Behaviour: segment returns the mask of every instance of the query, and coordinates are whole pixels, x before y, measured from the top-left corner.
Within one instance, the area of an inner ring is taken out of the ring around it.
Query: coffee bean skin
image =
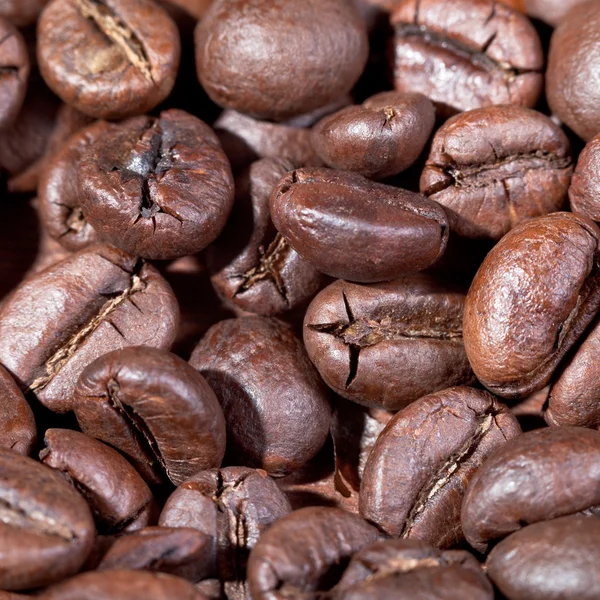
[[[379,437],[366,464],[360,491],[360,514],[390,536],[419,539],[440,547],[451,547],[463,539],[460,521],[460,507],[467,485],[479,467],[490,453],[509,439],[519,435],[521,431],[516,419],[507,408],[488,393],[466,387],[455,387],[422,398],[394,416]]]
[[[171,288],[154,267],[108,246],[91,246],[23,282],[0,308],[0,361],[21,386],[51,410],[65,412],[73,408],[73,393],[79,375],[88,364],[110,350],[141,344],[163,348],[169,348],[174,339],[178,321],[178,307]]]
[[[181,110],[173,109],[161,113],[159,118],[143,116],[129,120],[99,138],[86,154],[79,171],[82,207],[86,218],[103,239],[132,254],[157,260],[172,259],[198,252],[214,240],[224,227],[233,203],[234,189],[230,166],[213,131],[202,121]]]
[[[350,106],[324,118],[312,128],[312,143],[317,153],[327,165],[335,169],[353,171],[369,178],[381,179],[400,173],[409,167],[417,160],[430,136],[435,122],[435,110],[430,100],[420,94],[389,92],[383,92],[368,99],[360,106]]]
[[[297,252],[325,274],[338,278],[362,282],[373,282],[391,280],[407,272],[422,270],[432,265],[444,252],[448,236],[447,217],[439,205],[417,194],[370,181],[357,174],[347,172],[316,168],[295,170],[282,178],[271,197],[271,214],[275,226]]]
[[[572,182],[569,188],[569,198],[571,209],[574,213],[584,215],[595,221],[600,221],[600,204],[598,198],[598,194],[600,194],[600,175],[598,174],[600,167],[600,136],[597,136],[589,141],[579,156],[577,164],[572,178]]]
[[[258,317],[223,320],[209,329],[192,354],[190,364],[204,375],[216,394],[223,408],[227,424],[227,437],[234,462],[261,468],[271,475],[282,476],[300,467],[316,454],[324,444],[329,430],[331,411],[327,390],[310,362],[302,345],[289,327],[276,320]]]
[[[493,0],[456,0],[449,6],[445,0],[404,0],[395,6],[390,19],[395,31],[394,50],[394,79],[396,90],[404,92],[420,92],[435,102],[441,113],[447,115],[466,110],[498,104],[515,104],[534,107],[542,91],[544,58],[538,35],[529,20],[521,14]]]
[[[451,230],[462,236],[472,238],[490,238],[496,241],[518,224],[526,220],[562,209],[566,201],[572,170],[569,141],[561,129],[543,114],[520,106],[494,106],[474,110],[455,116],[444,124],[435,135],[429,157],[421,177],[420,189],[423,194],[441,204],[447,211]]]
[[[568,213],[555,213],[521,224],[509,232],[488,254],[474,279],[466,298],[463,328],[465,348],[476,376],[490,391],[507,398],[523,397],[545,386],[556,367],[592,320],[600,305],[600,284],[598,268],[598,242],[600,231],[591,220]]]
[[[164,473],[176,486],[199,470],[220,466],[225,450],[225,422],[221,408],[214,393],[204,378],[184,360],[170,353],[152,348],[136,347],[116,351],[104,355],[89,365],[81,374],[74,395],[75,410],[78,422],[84,432],[109,444],[123,452],[146,479],[152,482],[157,475]]]
[[[59,97],[79,110],[96,118],[117,119],[143,113],[152,109],[169,95],[173,86],[179,65],[181,49],[178,29],[166,12],[157,3],[147,0],[51,0],[44,10],[38,23],[38,61],[42,75],[47,84]]]
[[[37,442],[37,433],[34,415],[21,390],[9,373],[4,368],[0,366],[0,447],[10,449],[19,454],[30,456]]]
[[[95,534],[95,529],[91,513],[83,498],[56,472],[32,460],[5,449],[0,449],[0,496],[2,500],[2,515],[0,529],[0,588],[7,590],[31,589],[58,581],[77,572],[91,550]]]
[[[79,432],[62,429],[47,429],[44,439],[45,447],[39,455],[42,463],[62,473],[85,498],[93,512],[99,531],[107,535],[136,530],[151,524],[152,519],[156,518],[157,512],[152,493],[138,473],[118,452],[96,440]]]
[[[309,356],[325,381],[334,391],[344,397],[364,405],[394,410],[398,410],[426,394],[455,385],[472,383],[474,379],[462,342],[462,323],[465,288],[426,275],[417,274],[381,284],[361,285],[338,280],[319,293],[308,307],[304,323],[304,340]]]
[[[498,544],[492,551],[487,562],[487,574],[508,600],[594,600],[600,597],[600,582],[597,576],[597,568],[600,555],[598,540],[600,536],[600,517],[570,516],[529,526],[515,533]]]
[[[214,2],[205,17],[198,25],[195,34],[197,72],[201,83],[214,102],[222,106],[265,119],[280,120],[308,112],[326,105],[351,90],[365,67],[368,53],[368,43],[365,25],[353,4],[338,0],[310,0],[300,3],[293,0],[220,0]]]
[[[309,600],[319,596],[318,591],[327,591],[320,586],[335,583],[331,580],[336,568],[362,547],[383,537],[378,531],[357,516],[336,508],[308,507],[294,512],[276,522],[260,539],[250,557],[248,565],[248,580],[253,600],[273,600],[303,598]]]

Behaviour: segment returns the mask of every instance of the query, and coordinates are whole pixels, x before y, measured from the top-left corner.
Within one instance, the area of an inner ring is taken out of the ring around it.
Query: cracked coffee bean
[[[5,449],[0,449],[0,546],[0,588],[7,590],[25,590],[47,585],[76,573],[83,564],[92,548],[95,535],[95,528],[91,513],[83,498],[56,472],[32,460]]]
[[[572,427],[542,429],[526,433],[495,451],[486,461],[475,475],[470,484],[462,506],[462,524],[467,541],[480,552],[485,552],[492,543],[532,523],[583,512],[600,516],[600,432],[588,429]]]
[[[435,110],[430,100],[421,94],[390,92],[384,92],[367,99],[361,106],[350,106],[324,118],[312,128],[312,143],[316,152],[328,166],[336,169],[356,172],[368,178],[381,179],[395,175],[405,170],[415,162],[423,150],[433,129],[435,121]]]
[[[94,246],[75,254],[24,281],[0,307],[0,362],[13,376],[26,393],[34,396],[49,409],[58,412],[73,410],[73,393],[80,374],[89,363],[110,350],[136,345],[169,348],[174,339],[178,321],[178,307],[171,288],[154,267],[108,246]]]
[[[587,218],[564,212],[541,217],[521,224],[504,236],[485,258],[467,294],[463,326],[465,350],[478,380],[494,393],[507,398],[522,398],[546,386],[556,368],[590,323],[600,307],[600,281],[598,244],[600,232],[595,224]]]
[[[252,164],[249,170],[236,180],[236,198],[233,211],[224,232],[214,244],[208,248],[206,256],[212,284],[221,297],[233,308],[266,316],[274,316],[291,310],[304,304],[318,291],[323,279],[319,271],[292,249],[287,241],[275,228],[271,220],[269,201],[272,192],[279,180],[294,167],[287,160],[263,159]]]
[[[313,264],[319,271],[336,278],[362,282],[372,282],[392,280],[408,272],[423,270],[435,263],[442,255],[446,247],[448,236],[448,224],[446,214],[438,204],[412,192],[373,182],[355,173],[316,168],[294,170],[282,178],[271,197],[271,216],[276,227],[298,254]]]
[[[474,379],[464,348],[462,336],[463,309],[466,290],[463,286],[426,275],[414,275],[383,284],[360,285],[339,280],[327,287],[316,296],[307,310],[304,323],[304,340],[308,354],[327,384],[338,394],[360,404],[397,411],[426,394],[456,385],[473,383]]]
[[[234,185],[229,163],[213,130],[200,120],[181,110],[173,109],[161,113],[159,118],[143,116],[128,120],[100,136],[83,157],[79,172],[82,210],[88,221],[103,239],[134,255],[157,260],[172,259],[198,252],[215,240],[224,227],[232,207],[234,198]]]
[[[12,450],[20,455],[32,455],[37,442],[37,434],[35,418],[33,412],[18,385],[6,370],[0,366],[0,447]]]
[[[79,110],[96,118],[117,119],[143,113],[152,109],[165,99],[172,90],[179,66],[181,48],[178,29],[166,12],[153,0],[51,0],[41,15],[38,25],[37,53],[41,73],[49,87],[62,99]]]
[[[230,462],[261,468],[271,475],[282,476],[299,468],[318,453],[324,444],[328,434],[332,411],[327,390],[310,361],[301,342],[295,336],[291,328],[276,320],[260,317],[247,317],[222,321],[209,329],[192,354],[190,364],[204,375],[221,402],[227,423],[227,435]]]
[[[495,106],[470,111],[453,117],[440,128],[434,137],[430,154],[421,177],[420,191],[446,208],[452,232],[468,238],[488,238],[497,241],[520,222],[562,209],[566,201],[572,170],[569,141],[563,131],[546,116],[532,110],[518,106]]]
[[[396,537],[418,539],[443,548],[455,546],[464,540],[460,520],[460,507],[467,485],[481,465],[493,450],[522,433],[519,424],[508,408],[486,392],[466,387],[455,387],[422,398],[394,416],[379,437],[367,461],[360,491],[360,512],[363,517],[376,525],[387,534]]]
[[[225,450],[225,422],[222,410],[214,393],[204,378],[184,360],[170,353],[152,348],[138,347],[119,350],[105,354],[87,366],[80,376],[74,394],[74,407],[79,425],[84,432],[120,450],[149,483],[158,483],[164,474],[177,486],[197,471],[220,466]]]
[[[537,31],[524,15],[493,0],[455,0],[450,4],[445,0],[402,0],[394,9],[391,20],[395,35],[393,45],[394,81],[397,91],[422,93],[435,102],[441,114],[448,116],[457,112],[498,104],[516,104],[529,107],[534,107],[542,91],[544,57]]]
[[[157,515],[157,509],[150,489],[136,471],[117,451],[82,433],[65,429],[47,429],[44,438],[45,447],[40,453],[40,461],[47,466],[57,470],[81,493],[92,510],[99,533],[107,535],[134,531],[150,524]]]
[[[364,22],[353,3],[342,0],[307,0],[303,3],[292,0],[219,0],[214,2],[195,32],[196,61],[199,81],[216,104],[264,119],[281,120],[312,111],[328,104],[350,91],[359,78],[367,62],[368,40]]]
[[[10,125],[16,118],[23,104],[27,90],[30,68],[30,62],[27,47],[21,33],[5,18],[0,17],[0,128]]]
[[[571,185],[568,191],[571,209],[574,213],[586,216],[599,223],[600,219],[600,135],[590,140],[579,156],[575,170],[573,174]]]

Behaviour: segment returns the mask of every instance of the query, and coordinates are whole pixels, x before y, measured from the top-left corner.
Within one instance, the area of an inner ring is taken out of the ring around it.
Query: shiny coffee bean
[[[47,429],[44,439],[45,448],[40,452],[40,459],[42,463],[62,473],[69,482],[83,495],[93,512],[99,532],[109,535],[124,532],[134,531],[150,524],[157,515],[156,505],[149,488],[137,472],[118,452],[85,434],[64,429]]]
[[[600,432],[581,428],[569,427],[539,429],[526,433],[495,451],[483,465],[472,480],[463,503],[461,521],[466,538],[473,547],[482,552],[493,542],[529,524],[589,510],[594,514],[600,512]]]
[[[40,69],[46,83],[59,97],[79,110],[96,118],[115,119],[143,113],[152,109],[169,95],[174,84],[179,64],[181,50],[178,30],[175,24],[160,6],[151,0],[51,0],[43,12],[38,24],[37,52]]]
[[[222,410],[214,393],[204,378],[184,360],[168,352],[146,347],[136,347],[115,351],[102,356],[90,364],[81,374],[74,393],[74,407],[78,422],[84,432],[120,450],[147,480],[153,482],[165,474],[176,486],[199,470],[220,466],[225,450],[225,422]]]
[[[569,189],[569,197],[571,209],[574,213],[586,216],[597,222],[600,221],[600,136],[597,136],[589,141],[579,156]]]
[[[473,383],[474,379],[464,348],[462,338],[462,322],[465,293],[464,287],[425,275],[413,275],[382,284],[360,285],[338,280],[319,293],[309,306],[304,320],[304,340],[308,354],[327,384],[338,394],[361,404],[393,410],[398,410],[426,394],[456,385]]]
[[[419,539],[440,547],[451,547],[463,540],[460,519],[460,507],[467,485],[481,465],[494,449],[521,433],[517,420],[506,407],[486,392],[466,387],[455,387],[422,398],[394,416],[380,435],[368,459],[360,489],[360,514],[390,536]]]
[[[518,224],[526,220],[562,209],[566,201],[572,170],[569,140],[560,128],[545,115],[520,106],[495,106],[470,111],[453,117],[440,128],[434,138],[430,154],[421,177],[420,192],[444,206],[448,215],[451,230],[462,236],[472,238],[490,238],[496,241]]]
[[[310,361],[302,345],[289,327],[276,320],[258,317],[246,317],[222,321],[210,328],[193,352],[189,363],[204,375],[221,402],[227,423],[227,437],[231,462],[262,468],[271,475],[282,476],[300,467],[317,454],[325,442],[330,425],[331,409],[327,391]]]
[[[30,62],[26,44],[20,32],[7,19],[0,17],[0,128],[10,125],[17,116],[23,104],[27,90],[30,68]]]
[[[437,261],[444,252],[448,237],[448,224],[446,215],[439,205],[417,194],[370,181],[357,174],[327,169],[298,169],[284,176],[274,191],[271,200],[271,214],[275,226],[297,252],[325,274],[342,279],[364,282],[386,281],[396,278],[407,272],[423,270]]]
[[[16,382],[4,368],[0,366],[0,447],[12,450],[20,455],[31,455],[36,445],[37,435],[36,424],[33,412]]]
[[[0,307],[0,362],[15,378],[22,387],[53,411],[64,412],[73,409],[73,393],[79,376],[86,366],[100,356],[114,349],[142,344],[167,349],[174,339],[178,320],[178,307],[170,287],[154,267],[108,246],[93,246],[72,256],[23,282]]]
[[[600,231],[591,220],[568,213],[556,213],[521,224],[509,232],[488,254],[472,283],[465,302],[464,327],[465,349],[477,378],[494,393],[507,398],[524,397],[546,385],[555,369],[589,324],[600,307],[600,273],[598,268]]]

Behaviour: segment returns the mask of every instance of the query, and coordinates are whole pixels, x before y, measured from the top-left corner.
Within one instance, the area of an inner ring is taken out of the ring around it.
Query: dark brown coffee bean
[[[357,516],[336,508],[311,507],[298,510],[276,522],[260,539],[250,557],[248,565],[248,581],[253,600],[302,598],[312,600],[335,585],[346,563],[360,548],[381,538],[381,533]]]
[[[470,544],[479,551],[484,552],[491,543],[529,524],[589,510],[600,515],[600,432],[582,428],[561,427],[543,429],[526,433],[495,451],[476,474],[470,484],[462,506],[462,524],[465,535]]]
[[[584,215],[595,221],[600,221],[600,136],[597,136],[590,140],[579,156],[569,189],[569,198],[572,212],[579,214]]]
[[[495,547],[487,561],[487,573],[508,600],[546,600],[550,599],[573,600],[594,600],[600,597],[600,582],[597,576],[597,569],[600,558],[600,517],[571,516],[529,526],[515,533]]]
[[[84,432],[120,450],[147,480],[152,482],[163,473],[177,486],[198,470],[220,466],[225,450],[225,422],[221,408],[214,393],[204,378],[184,360],[168,352],[145,347],[119,349],[104,355],[88,365],[81,374],[74,393],[74,406],[78,422]]]
[[[464,387],[456,387],[424,397],[398,413],[380,435],[367,461],[360,491],[360,514],[390,536],[419,539],[440,547],[451,547],[463,539],[460,520],[460,507],[466,488],[476,471],[493,450],[521,433],[517,420],[506,407],[486,392]]]
[[[287,326],[276,320],[258,317],[248,317],[222,321],[209,329],[192,354],[190,364],[205,376],[217,395],[225,413],[232,462],[263,468],[271,475],[282,476],[297,469],[318,453],[326,440],[330,424],[331,410],[327,391],[311,363],[301,343]]]
[[[36,21],[44,6],[48,0],[3,0],[0,4],[0,15],[19,27],[23,27],[31,25]]]
[[[390,92],[384,92],[371,97],[360,106],[350,106],[326,117],[312,128],[312,143],[315,150],[324,162],[332,168],[356,172],[366,177],[380,179],[397,174],[405,170],[415,162],[423,150],[435,124],[435,110],[431,102],[421,94]]]
[[[174,340],[178,317],[177,303],[168,284],[152,266],[107,246],[93,246],[72,256],[23,282],[0,308],[0,362],[15,378],[20,385],[51,410],[65,412],[73,408],[73,393],[80,374],[89,363],[110,350],[141,344],[168,349]]]
[[[421,178],[420,188],[422,193],[444,206],[448,215],[451,229],[463,237],[499,239],[520,222],[562,209],[566,201],[572,170],[569,141],[561,129],[543,114],[518,106],[494,106],[471,111],[455,116],[443,125],[435,135],[429,157]]]
[[[0,447],[10,449],[19,454],[26,455],[31,455],[37,442],[37,436],[36,425],[33,412],[15,381],[5,369],[0,366]]]
[[[308,112],[326,105],[349,92],[357,81],[366,64],[368,52],[368,43],[365,25],[354,5],[343,0],[310,0],[300,3],[293,0],[218,0],[212,4],[206,16],[197,27],[195,36],[198,77],[209,95],[217,104],[262,118],[280,120]]]
[[[417,194],[370,181],[357,174],[347,172],[316,168],[295,170],[284,177],[274,191],[271,200],[271,214],[275,226],[297,252],[325,274],[338,278],[366,282],[391,280],[407,272],[423,270],[437,261],[444,252],[448,236],[447,216],[439,205]]]
[[[72,255],[71,251],[66,250],[62,245],[49,235],[44,227],[41,228],[37,254],[34,261],[25,275],[24,280],[65,259]]]
[[[29,589],[50,584],[76,573],[84,562],[92,548],[95,532],[94,524],[90,510],[81,496],[56,472],[32,460],[5,449],[0,449],[0,546],[4,549],[0,553],[0,588],[7,590]]]
[[[308,354],[327,384],[341,396],[365,405],[396,411],[426,394],[455,385],[472,383],[474,379],[462,342],[462,323],[465,289],[459,285],[438,280],[428,275],[413,275],[383,284],[359,285],[339,280],[322,290],[309,306],[304,323],[304,340]]]
[[[79,432],[62,429],[47,429],[44,439],[45,447],[40,453],[40,459],[42,463],[61,472],[65,477],[83,496],[92,510],[100,533],[111,534],[137,530],[150,524],[157,515],[156,507],[150,490],[138,473],[118,452],[96,440]]]
[[[181,110],[173,109],[161,113],[159,118],[143,116],[131,119],[107,131],[90,147],[82,160],[79,172],[82,208],[86,218],[102,238],[131,254],[154,259],[171,259],[198,252],[212,242],[223,229],[233,204],[234,188],[230,166],[213,131],[202,121]]]
[[[493,0],[453,0],[450,6],[445,0],[404,0],[396,6],[390,18],[395,31],[394,48],[394,79],[396,90],[404,92],[421,92],[435,102],[442,113],[447,114],[497,104],[515,104],[534,107],[542,91],[543,81],[542,71],[544,59],[540,41],[535,29],[525,16]]]
[[[323,279],[319,271],[290,247],[287,241],[275,228],[271,220],[269,203],[271,194],[279,180],[294,167],[288,161],[275,159],[264,159],[254,163],[246,173],[236,180],[236,199],[233,212],[223,233],[215,243],[208,248],[206,256],[212,284],[223,299],[231,306],[250,313],[272,316],[288,311],[305,303],[317,292]]]
[[[467,354],[477,378],[493,392],[507,398],[523,397],[545,386],[559,363],[591,322],[600,305],[600,273],[598,268],[600,231],[591,220],[568,213],[556,213],[521,224],[507,234],[486,257],[473,282],[466,298],[464,320],[464,341]]]
[[[98,118],[114,119],[143,113],[152,109],[169,95],[173,87],[179,64],[181,50],[178,30],[175,24],[161,7],[151,0],[51,0],[43,12],[38,25],[37,51],[41,73],[51,89],[66,102],[85,113]]]

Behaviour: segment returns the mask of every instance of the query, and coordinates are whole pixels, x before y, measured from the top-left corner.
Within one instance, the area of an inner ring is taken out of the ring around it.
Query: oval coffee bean
[[[461,520],[467,541],[480,552],[485,551],[493,541],[502,538],[528,524],[589,510],[600,514],[600,432],[582,428],[562,427],[531,431],[499,448],[483,465],[472,480],[463,503]]]
[[[466,387],[456,387],[423,397],[394,416],[380,435],[367,461],[360,491],[360,514],[390,536],[419,539],[440,547],[451,547],[463,540],[460,519],[460,506],[468,483],[480,466],[493,450],[521,433],[517,420],[506,407],[486,392]]]
[[[600,560],[600,517],[570,516],[529,526],[515,533],[498,544],[492,551],[487,562],[487,574],[508,600],[546,600],[550,599],[573,600],[594,600],[600,597],[600,582],[597,576],[597,567]]]
[[[138,473],[118,452],[96,440],[79,432],[62,429],[47,429],[44,438],[45,447],[40,453],[40,459],[43,464],[63,473],[65,477],[83,496],[92,510],[100,533],[108,535],[140,529],[150,524],[157,511],[151,491]]]
[[[342,279],[364,282],[371,282],[391,280],[407,272],[423,270],[435,263],[445,250],[448,237],[448,224],[446,215],[439,205],[417,194],[370,181],[355,173],[316,168],[296,170],[283,177],[273,192],[271,200],[271,215],[276,227],[298,253],[325,274]]]
[[[36,445],[37,439],[37,433],[36,424],[33,412],[18,385],[6,370],[0,366],[0,447],[10,449],[21,455],[31,455]]]
[[[515,104],[534,107],[542,91],[544,58],[540,41],[535,29],[525,16],[493,0],[453,0],[450,6],[445,0],[404,0],[397,4],[391,15],[391,22],[394,28],[394,81],[397,91],[422,93],[435,102],[443,115],[496,104]]]
[[[51,0],[43,12],[38,24],[37,54],[41,73],[48,86],[62,99],[79,110],[96,118],[117,119],[149,111],[165,99],[172,90],[178,70],[181,50],[178,29],[166,12],[156,3],[150,0]]]
[[[462,113],[447,121],[437,132],[433,140],[431,151],[421,178],[421,192],[444,207],[448,215],[451,230],[464,237],[499,239],[519,223],[532,218],[560,210],[565,203],[572,171],[569,140],[561,129],[545,115],[520,106],[494,106]]]
[[[520,398],[544,387],[563,358],[587,327],[600,307],[600,272],[598,266],[600,232],[593,221],[567,213],[555,213],[521,224],[509,232],[488,254],[474,279],[466,298],[464,320],[464,339],[466,352],[477,378],[492,392],[506,398]]]
[[[94,246],[75,254],[24,281],[0,307],[0,361],[27,392],[35,395],[40,402],[53,411],[64,412],[73,409],[73,393],[80,374],[89,363],[110,350],[141,344],[168,349],[174,340],[178,321],[178,307],[171,288],[154,267],[108,246]]]
[[[335,169],[353,171],[370,178],[381,179],[395,175],[405,170],[415,162],[423,150],[433,129],[435,121],[435,110],[430,100],[421,94],[390,92],[383,92],[368,99],[360,106],[350,106],[324,118],[312,128],[312,144],[317,153],[327,165]]]
[[[589,141],[579,156],[569,189],[569,197],[571,209],[574,213],[583,215],[588,217],[595,221],[600,222],[600,134]]]
[[[95,535],[95,528],[91,513],[83,498],[56,472],[32,460],[5,449],[0,449],[0,588],[7,590],[30,589],[50,584],[76,573],[83,564],[91,550]]]
[[[289,327],[276,320],[258,317],[247,317],[222,321],[210,328],[193,352],[189,363],[204,375],[219,398],[225,414],[231,461],[265,469],[270,475],[281,476],[296,470],[317,454],[326,441],[331,417],[331,409],[327,391],[310,361],[302,345]]]
[[[184,360],[168,352],[145,347],[136,347],[115,351],[102,356],[87,366],[80,376],[74,395],[74,407],[79,425],[84,432],[120,450],[147,480],[153,482],[164,473],[177,486],[197,471],[221,465],[225,449],[225,422],[222,410],[214,393],[204,378]]]
[[[361,548],[381,538],[381,533],[357,516],[337,508],[309,507],[294,512],[278,521],[262,535],[250,557],[248,565],[248,581],[253,600],[272,600],[304,598],[308,600],[319,597],[319,592],[325,592],[337,582],[332,578],[339,575],[339,567]]]

